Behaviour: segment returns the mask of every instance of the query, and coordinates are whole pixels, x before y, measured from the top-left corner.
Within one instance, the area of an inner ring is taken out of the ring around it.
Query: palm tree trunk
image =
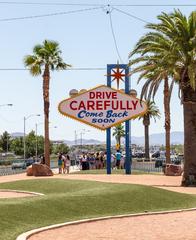
[[[182,181],[182,185],[184,186],[188,186],[193,184],[196,185],[196,102],[185,102],[183,103],[184,115],[184,172]],[[196,97],[196,92],[195,94],[195,99]]]
[[[45,68],[43,76],[43,91],[44,109],[44,126],[45,130],[44,135],[45,135],[44,142],[44,151],[45,161],[46,165],[50,167],[50,148],[49,131],[49,105],[50,107],[49,98],[49,89],[50,75],[49,66],[47,65],[45,65]]]
[[[145,115],[143,119],[144,128],[145,140],[145,160],[149,160],[150,159],[149,154],[149,130],[150,120],[148,115]]]
[[[171,162],[170,159],[170,131],[171,127],[170,118],[170,95],[168,79],[166,76],[164,83],[164,105],[165,121],[165,131],[166,133],[165,138],[166,154],[166,162],[167,164]]]
[[[121,136],[119,136],[119,150],[121,147]]]

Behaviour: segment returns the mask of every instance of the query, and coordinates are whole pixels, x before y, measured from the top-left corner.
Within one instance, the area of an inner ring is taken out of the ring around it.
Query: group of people
[[[99,152],[95,153],[91,153],[83,154],[80,158],[80,165],[82,170],[97,169],[102,169],[106,168],[106,164],[107,154],[106,152]],[[111,157],[111,165],[112,169],[116,169],[115,168],[119,169],[123,169],[124,167],[124,158],[120,151],[117,151],[116,154],[112,154]]]
[[[106,154],[102,152],[96,152],[98,153],[93,154],[95,153],[91,153],[83,154],[80,158],[80,162],[81,168],[82,170],[97,169],[103,169],[105,167],[106,163]]]
[[[66,154],[60,153],[58,157],[58,162],[59,174],[65,173],[69,174],[71,162],[70,163],[70,158],[68,154]]]

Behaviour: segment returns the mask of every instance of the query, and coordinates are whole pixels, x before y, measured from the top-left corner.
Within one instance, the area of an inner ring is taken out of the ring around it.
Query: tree
[[[145,159],[148,160],[150,159],[149,154],[149,133],[150,119],[153,118],[155,122],[156,120],[156,118],[160,118],[160,112],[158,108],[154,103],[155,102],[150,101],[146,101],[147,105],[147,111],[143,116],[139,117],[139,119],[143,119],[144,130],[145,140]]]
[[[42,136],[36,136],[34,131],[32,131],[27,135],[26,136],[26,154],[27,158],[32,157],[34,157],[36,153],[36,140],[37,142],[37,150],[38,155],[43,155],[44,151],[44,137]],[[16,138],[12,140],[10,149],[17,155],[22,155],[24,150],[23,139],[23,137],[19,137],[21,138]],[[37,137],[37,141],[36,139]]]
[[[9,151],[11,142],[11,138],[10,134],[6,131],[1,135],[0,142],[0,144],[2,148],[3,152],[5,152]]]
[[[168,71],[165,67],[166,63],[164,63],[164,59],[162,57],[158,56],[149,56],[145,57],[138,57],[130,62],[130,66],[140,62],[143,63],[133,69],[132,73],[135,73],[140,72],[140,77],[139,75],[138,84],[142,79],[146,80],[145,84],[143,86],[141,94],[141,98],[145,97],[149,100],[152,98],[154,102],[155,93],[156,94],[161,82],[165,83],[164,84],[164,88],[163,92],[164,98],[164,107],[165,123],[164,128],[165,126],[165,135],[166,157],[166,163],[170,163],[170,132],[171,128],[170,111],[170,102],[173,86],[175,81],[173,79],[170,85],[169,84],[169,77],[172,76],[172,72],[170,68]],[[139,45],[143,42],[148,41],[147,39],[149,38],[148,34],[147,34],[136,47],[135,49],[130,56],[137,53],[137,52],[142,50],[143,51],[145,50],[143,45]],[[159,46],[161,42],[157,39]],[[150,33],[150,34],[152,38],[153,33]],[[167,64],[168,66],[168,61]]]
[[[113,128],[113,136],[115,137],[116,141],[116,143],[119,147],[120,150],[121,144],[121,138],[125,136],[125,134],[124,125],[122,124],[120,124],[118,125],[117,126]]]
[[[18,137],[20,138],[16,138],[12,140],[10,148],[13,153],[14,151],[14,154],[19,155],[23,155],[24,151],[24,146],[23,137]]]
[[[196,129],[196,89],[196,40],[196,11],[194,11],[187,17],[182,14],[179,10],[176,10],[170,14],[162,13],[158,18],[160,23],[152,24],[148,24],[147,27],[151,30],[153,34],[149,33],[148,40],[141,42],[140,46],[143,46],[143,50],[139,51],[138,52],[142,58],[149,58],[158,57],[163,59],[165,69],[167,69],[174,80],[178,83],[181,101],[183,105],[184,121],[184,172],[182,181],[182,185],[188,186],[194,182],[196,185]],[[159,45],[164,42],[168,44]]]
[[[65,63],[64,62],[61,56],[61,52],[59,48],[59,44],[57,42],[53,41],[46,40],[42,43],[44,44],[39,44],[34,47],[33,50],[33,55],[28,55],[24,57],[24,64],[25,66],[30,68],[30,72],[32,76],[37,76],[42,74],[43,72],[42,78],[43,76],[43,90],[44,112],[44,126],[45,130],[44,133],[45,137],[44,144],[44,152],[46,164],[50,167],[50,150],[49,129],[49,108],[50,104],[49,99],[49,91],[50,75],[50,71],[66,69],[69,65]]]
[[[69,151],[69,146],[68,148],[67,144],[62,143],[60,144],[54,145],[54,147],[52,148],[54,148],[53,152],[56,154],[61,153],[65,153],[66,155]]]

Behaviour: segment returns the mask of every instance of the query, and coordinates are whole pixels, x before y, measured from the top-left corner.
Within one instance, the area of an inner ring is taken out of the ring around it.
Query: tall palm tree
[[[148,100],[146,101],[147,107],[147,111],[143,116],[139,117],[139,119],[143,119],[144,130],[145,142],[145,159],[148,160],[150,159],[149,152],[149,133],[150,119],[153,118],[155,122],[157,118],[160,118],[160,112],[158,108],[155,104],[154,102]]]
[[[141,98],[146,97],[149,101],[152,97],[153,101],[159,87],[162,82],[164,83],[164,88],[163,92],[164,98],[164,104],[165,126],[164,124],[165,130],[165,135],[166,157],[166,163],[170,163],[170,132],[171,128],[170,109],[170,104],[171,96],[175,80],[173,78],[173,68],[169,68],[169,61],[166,62],[162,55],[154,54],[155,55],[140,56],[130,61],[130,65],[134,65],[140,63],[140,65],[135,67],[132,71],[132,75],[134,73],[140,72],[140,77],[139,75],[138,83],[143,79],[146,81],[143,86],[141,94]],[[152,43],[152,49],[148,51],[152,51],[154,49],[155,41],[158,48],[168,49],[168,42],[161,41],[161,37],[155,33],[152,32],[145,35],[138,43],[133,51],[131,52],[130,57],[137,53],[145,52],[146,48],[145,47],[150,38],[152,40],[154,41],[150,41],[148,48]],[[169,85],[169,78],[172,77],[171,83]]]
[[[125,136],[125,132],[124,125],[122,124],[120,124],[118,125],[117,126],[113,128],[113,136],[115,137],[116,141],[116,143],[119,147],[120,150],[121,144],[121,138]]]
[[[50,104],[49,99],[49,91],[50,75],[50,71],[66,69],[69,65],[64,62],[61,56],[61,52],[59,48],[59,44],[54,41],[46,40],[41,44],[35,45],[33,49],[33,53],[32,55],[28,55],[24,57],[24,63],[25,67],[29,67],[29,70],[32,76],[37,76],[42,74],[43,80],[43,90],[44,112],[44,125],[45,129],[44,150],[45,160],[46,164],[50,167],[50,150],[49,129],[49,108]]]
[[[143,65],[151,60],[156,59],[157,63],[157,67],[161,65],[161,58],[164,65],[164,67],[172,78],[178,83],[181,100],[183,105],[184,113],[184,173],[182,183],[182,185],[188,185],[193,183],[191,182],[196,182],[196,129],[196,88],[196,16],[196,11],[194,11],[187,17],[182,14],[179,10],[176,10],[170,14],[163,13],[158,16],[159,23],[153,24],[148,24],[147,26],[151,31],[142,38],[139,41],[132,54],[139,53],[141,60],[138,59],[138,63],[144,62]]]

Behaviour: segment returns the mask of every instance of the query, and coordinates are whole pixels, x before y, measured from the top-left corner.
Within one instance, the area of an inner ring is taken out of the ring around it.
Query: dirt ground
[[[11,191],[1,191],[0,189],[0,199],[3,198],[15,198],[30,197],[35,196],[35,195],[28,193],[13,192]]]
[[[32,240],[41,240],[45,239],[50,240],[65,240],[63,239],[72,240],[120,240],[167,240],[171,239],[180,240],[196,240],[196,229],[195,225],[196,219],[196,212],[194,211],[192,212],[187,212],[167,214],[133,217],[123,218],[119,219],[105,220],[63,227],[57,229],[45,231],[32,236],[27,239]]]
[[[196,229],[195,225],[196,219],[196,211],[190,211],[188,212],[171,213],[158,215],[150,215],[107,220],[85,223],[48,230],[34,235],[27,239],[32,240],[39,240],[43,239],[52,240],[65,240],[63,239],[72,240],[120,240],[167,240],[171,239],[180,240],[196,240]],[[196,194],[196,188],[190,187],[180,187],[181,177],[171,177],[160,175],[92,175],[76,175],[55,175],[51,178],[78,180],[89,180],[105,182],[125,183],[132,184],[140,184],[162,188],[173,191],[191,194]],[[7,182],[28,179],[39,179],[44,177],[28,177],[24,174],[17,175],[0,177],[0,182]]]

